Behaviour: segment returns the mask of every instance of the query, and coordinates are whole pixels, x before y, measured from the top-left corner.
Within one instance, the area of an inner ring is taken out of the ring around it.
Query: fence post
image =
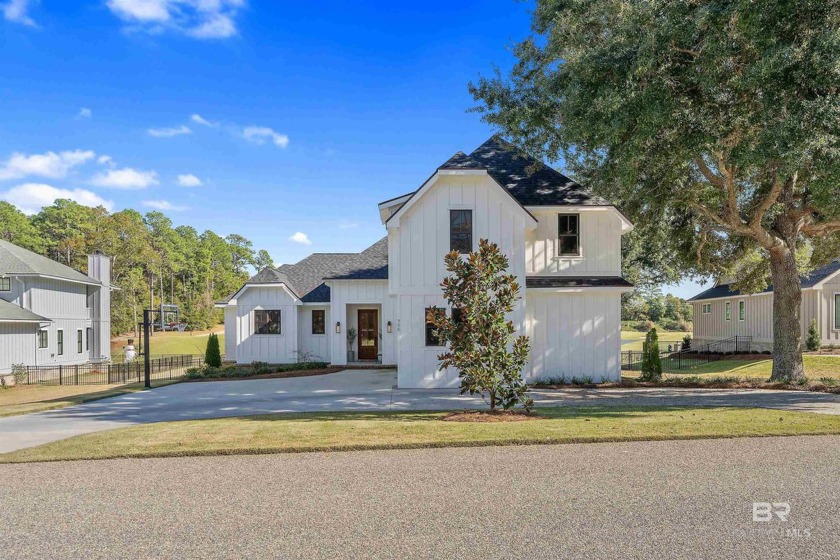
[[[59,385],[63,385],[62,376],[62,365],[59,365]]]
[[[75,385],[79,385],[79,366],[77,365],[74,366],[75,380]]]

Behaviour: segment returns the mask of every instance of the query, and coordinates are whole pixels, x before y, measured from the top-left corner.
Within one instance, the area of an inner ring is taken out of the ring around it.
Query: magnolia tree
[[[507,258],[494,243],[481,238],[478,251],[470,253],[465,260],[456,250],[445,256],[446,269],[450,274],[441,284],[444,296],[454,311],[449,318],[441,308],[431,308],[426,321],[433,324],[440,342],[448,347],[448,351],[438,356],[441,368],[455,367],[459,372],[461,393],[480,394],[489,405],[491,411],[495,411],[499,405],[506,411],[520,404],[528,411],[534,402],[527,396],[528,387],[521,377],[521,372],[527,362],[530,346],[527,336],[520,336],[512,340],[515,330],[513,322],[507,319],[519,297],[519,287],[515,276],[506,274],[509,263]]]
[[[553,160],[562,157],[577,177],[618,204],[634,219],[646,250],[680,274],[729,278],[743,291],[755,291],[773,284],[774,380],[804,376],[801,352],[801,274],[840,255],[840,0],[804,0],[766,3],[750,0],[641,2],[626,0],[538,0],[533,17],[533,36],[514,47],[517,61],[510,75],[484,78],[469,86],[485,118],[534,154]]]

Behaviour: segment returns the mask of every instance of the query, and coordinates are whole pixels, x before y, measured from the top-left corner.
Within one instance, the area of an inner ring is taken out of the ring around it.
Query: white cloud
[[[292,241],[300,244],[307,245],[311,245],[312,241],[309,239],[308,235],[302,232],[297,232],[288,238]]]
[[[173,137],[175,136],[192,134],[192,130],[184,125],[180,125],[182,126],[167,128],[151,128],[147,131],[150,136],[157,137]]]
[[[56,153],[51,151],[43,154],[26,155],[21,153],[13,153],[9,159],[0,168],[0,180],[19,178],[32,175],[50,178],[64,178],[72,168],[80,165],[95,157],[94,151],[73,150]]]
[[[188,209],[187,207],[175,205],[165,200],[147,200],[142,203],[144,206],[158,210],[163,211],[182,211]]]
[[[40,211],[43,207],[52,205],[56,199],[69,199],[83,205],[92,207],[101,206],[105,207],[108,211],[112,210],[114,205],[113,201],[107,200],[90,191],[83,189],[60,189],[47,184],[27,183],[15,187],[5,192],[0,193],[0,199],[5,200],[13,204],[26,214],[34,214]]]
[[[286,148],[289,143],[288,135],[276,133],[272,128],[266,127],[250,126],[243,129],[242,136],[247,140],[253,143],[260,145],[264,144],[266,140],[270,140],[277,146],[281,148]]]
[[[78,118],[83,119],[87,119],[92,117],[92,110],[89,108],[84,107],[79,110],[79,111],[77,115]]]
[[[29,26],[35,27],[37,25],[34,21],[27,13],[31,3],[30,0],[9,0],[9,1],[1,5],[0,6],[5,20]]]
[[[356,222],[354,222],[344,219],[342,219],[339,223],[339,229],[352,229],[357,227],[360,225]]]
[[[198,114],[191,114],[190,120],[195,123],[205,126],[214,128],[219,126],[219,123],[210,121],[204,118]]]
[[[106,172],[97,174],[91,179],[90,184],[95,186],[127,190],[130,189],[143,189],[159,183],[156,172],[152,171],[139,171],[132,168],[122,168],[120,169],[113,169]]]
[[[186,187],[197,187],[203,184],[200,178],[195,175],[191,174],[185,174],[181,175],[178,175],[178,182],[179,186]]]
[[[129,24],[128,30],[139,30],[151,33],[158,33],[169,30],[200,39],[212,39],[227,38],[237,34],[235,19],[246,0],[108,0],[107,5],[114,15]]]
[[[97,163],[101,165],[105,165],[112,166],[115,164],[112,157],[107,155],[102,155],[97,158]]]

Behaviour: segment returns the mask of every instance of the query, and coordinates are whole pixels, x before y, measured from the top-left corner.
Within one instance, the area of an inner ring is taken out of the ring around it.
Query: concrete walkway
[[[182,383],[47,412],[0,418],[0,453],[25,448],[82,434],[145,423],[286,412],[413,410],[444,410],[486,407],[479,397],[461,396],[456,389],[396,389],[396,372],[392,370],[347,370],[339,373],[312,377],[192,383]],[[727,406],[760,407],[831,414],[840,414],[840,395],[791,391],[698,389],[577,389],[532,391],[536,406]]]

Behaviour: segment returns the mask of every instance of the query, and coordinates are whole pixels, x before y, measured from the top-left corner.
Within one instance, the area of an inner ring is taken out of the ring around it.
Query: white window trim
[[[309,327],[310,336],[317,337],[327,337],[328,324],[327,317],[325,309],[314,309],[310,311],[310,317],[309,315],[310,323]],[[315,311],[320,311],[324,313],[324,333],[316,333],[312,332],[314,327],[313,315]],[[282,321],[282,315],[281,318]]]
[[[36,334],[37,337],[36,342],[38,349],[48,349],[49,347],[49,330],[47,329],[39,329],[37,335]],[[41,346],[40,343],[40,336],[41,332],[46,333],[46,342],[47,342],[45,346]]]
[[[746,319],[746,300],[742,299],[738,301],[738,321],[743,323]],[[743,319],[741,313],[741,312],[742,306],[743,304]]]
[[[64,333],[64,329],[56,329],[56,355],[60,356],[64,355],[65,346]]]
[[[83,329],[77,329],[77,337],[76,342],[77,354],[84,354],[84,336]]]
[[[840,326],[837,322],[837,315],[838,297],[840,297],[840,292],[834,292],[833,297],[833,308],[834,314],[832,318],[832,323],[833,327],[832,330],[836,332],[840,330]]]
[[[285,331],[284,318],[286,314],[283,309],[270,308],[259,308],[252,310],[250,318],[250,327],[252,332],[251,335],[261,337],[281,337],[285,336]],[[267,312],[276,311],[280,313],[280,334],[260,333],[256,332],[256,311],[263,311]]]
[[[553,260],[582,260],[584,257],[581,212],[558,212],[555,216],[555,243],[556,245],[554,253]],[[577,236],[578,240],[578,250],[577,254],[560,254],[560,246],[559,217],[564,216],[577,216],[578,224],[578,232]]]
[[[7,289],[2,288],[2,286],[0,286],[0,292],[11,292],[11,277],[0,277],[0,281],[4,282],[8,281],[9,288]]]
[[[708,315],[712,314],[712,304],[710,303],[705,303],[703,304],[702,305],[702,309],[701,313],[704,315]]]
[[[450,204],[447,213],[447,218],[449,238],[449,242],[448,245],[451,251],[451,210],[467,210],[471,212],[471,252],[477,252],[477,247],[475,231],[475,224],[476,212],[474,207],[469,205]],[[461,253],[462,258],[469,253]]]
[[[732,317],[732,302],[730,301],[725,302],[724,318],[726,322],[730,322]]]

